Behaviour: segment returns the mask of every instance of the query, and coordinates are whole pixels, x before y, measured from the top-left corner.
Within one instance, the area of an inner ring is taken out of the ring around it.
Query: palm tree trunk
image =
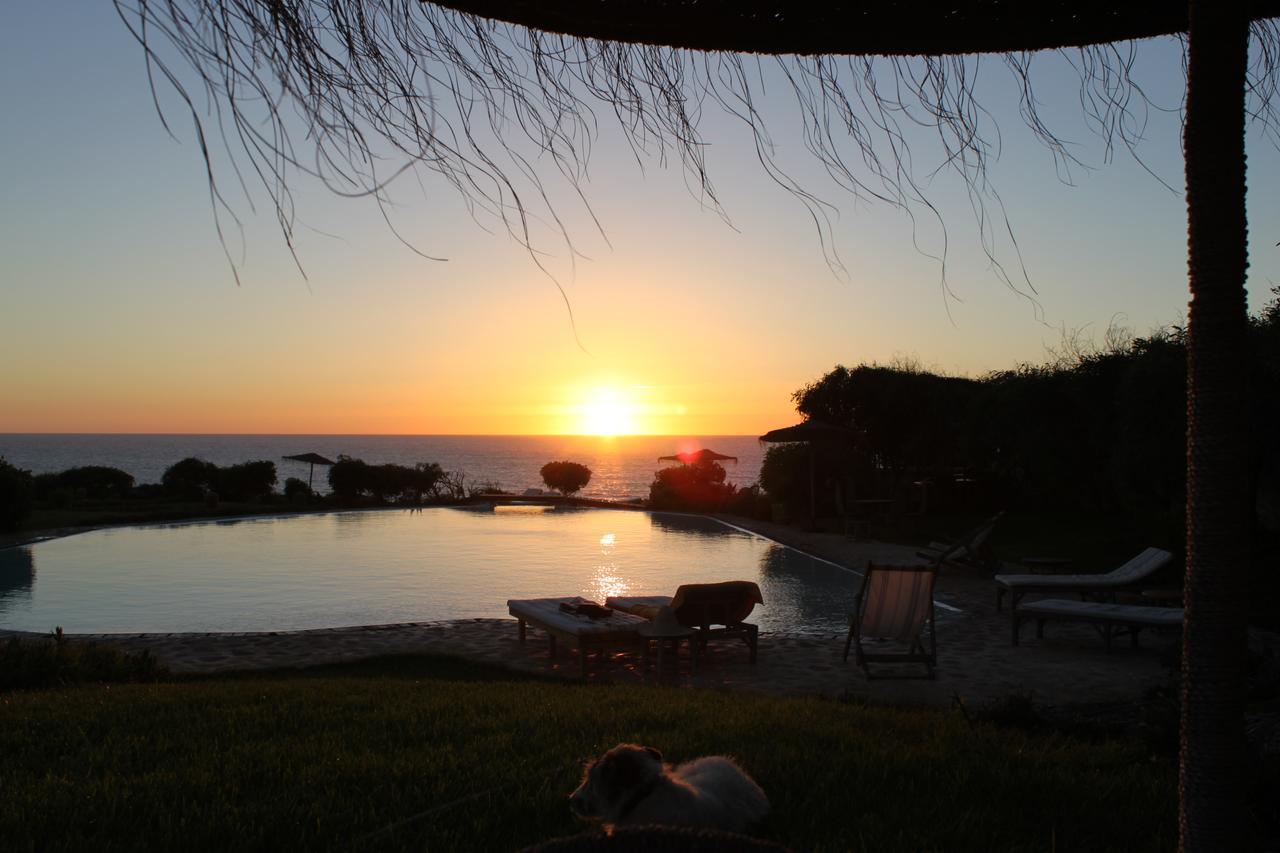
[[[1244,341],[1248,323],[1244,285],[1247,252],[1245,205],[1244,96],[1250,22],[1243,4],[1222,0],[1190,0],[1188,91],[1184,137],[1189,240],[1189,266],[1187,468],[1186,615],[1183,645],[1180,780],[1180,850],[1219,851],[1243,849],[1247,822],[1243,721],[1250,505],[1248,499],[1248,386]]]

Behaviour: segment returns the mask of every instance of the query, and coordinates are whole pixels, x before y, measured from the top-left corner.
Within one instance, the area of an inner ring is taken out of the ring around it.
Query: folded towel
[[[561,602],[559,606],[559,610],[576,615],[586,616],[593,619],[610,617],[614,611],[595,602],[579,597],[570,600]]]

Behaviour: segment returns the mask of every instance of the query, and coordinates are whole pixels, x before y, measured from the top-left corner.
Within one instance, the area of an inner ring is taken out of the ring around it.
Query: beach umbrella
[[[809,419],[793,426],[772,430],[759,437],[760,442],[773,443],[807,443],[811,445],[810,458],[810,526],[816,523],[816,444],[836,445],[852,445],[862,440],[865,435],[862,431],[815,419]]]
[[[809,419],[793,426],[772,430],[759,437],[760,441],[770,443],[824,443],[835,444],[844,443],[853,444],[865,437],[862,431],[815,419]]]
[[[315,465],[320,465],[333,466],[335,462],[317,453],[311,452],[300,454],[283,456],[282,459],[305,463],[310,465],[308,481],[308,488],[312,491],[312,483]]]
[[[658,461],[678,461],[687,465],[711,462],[730,461],[737,463],[738,457],[721,454],[709,449],[702,449],[697,451],[681,452],[674,455],[658,457]]]

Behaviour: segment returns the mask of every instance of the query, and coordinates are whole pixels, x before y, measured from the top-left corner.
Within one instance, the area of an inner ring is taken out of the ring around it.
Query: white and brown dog
[[[705,828],[741,832],[767,815],[770,803],[762,790],[732,759],[721,756],[704,757],[673,767],[663,762],[661,753],[654,748],[621,743],[587,766],[581,785],[570,796],[570,807],[578,817],[601,820],[608,829],[617,826],[660,825]]]

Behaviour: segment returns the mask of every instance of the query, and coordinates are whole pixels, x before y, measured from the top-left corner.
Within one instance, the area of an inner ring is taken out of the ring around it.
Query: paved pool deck
[[[982,703],[1017,693],[1031,694],[1037,702],[1059,705],[1123,702],[1140,698],[1145,691],[1167,683],[1170,654],[1177,642],[1176,635],[1144,632],[1139,649],[1120,641],[1109,654],[1098,634],[1087,625],[1049,624],[1044,639],[1035,639],[1033,627],[1024,625],[1021,646],[1011,646],[1009,612],[997,612],[990,578],[944,567],[936,584],[938,661],[936,679],[896,677],[868,679],[858,667],[842,660],[844,635],[810,636],[762,632],[758,663],[750,665],[745,644],[731,640],[712,643],[694,674],[686,651],[660,675],[644,665],[639,649],[620,649],[590,657],[588,681],[748,691],[774,694],[858,697],[873,702],[908,705],[950,705],[959,698],[968,703]],[[280,632],[69,635],[72,640],[109,643],[130,651],[147,649],[175,674],[298,668],[392,654],[423,653],[449,655],[518,671],[572,679],[579,679],[579,660],[574,651],[562,648],[559,657],[551,657],[545,635],[531,627],[526,644],[519,643],[515,619],[474,619]],[[722,519],[850,569],[864,568],[867,562],[919,563],[913,547],[870,541],[851,541],[838,534],[809,533],[766,523]],[[874,671],[896,676],[923,675],[923,667],[892,666]],[[846,610],[851,601],[832,604]]]

